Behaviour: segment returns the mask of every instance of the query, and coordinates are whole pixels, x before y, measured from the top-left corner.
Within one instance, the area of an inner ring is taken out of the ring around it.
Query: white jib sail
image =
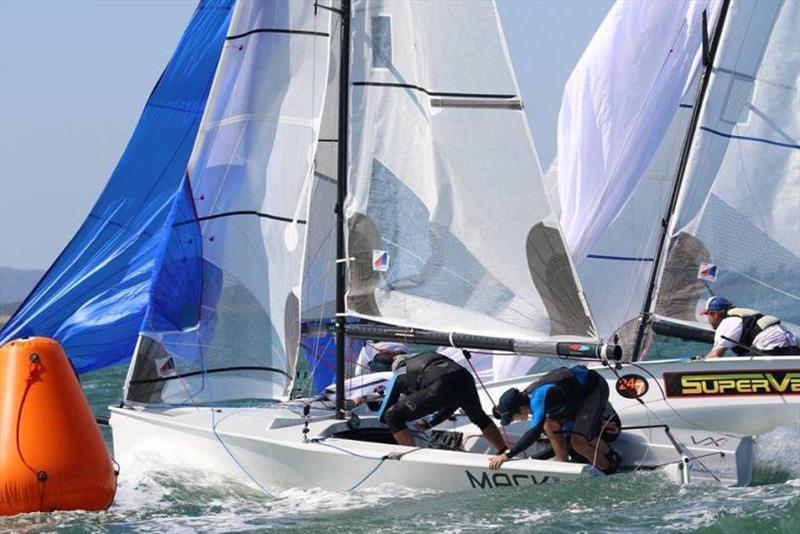
[[[800,2],[745,2],[733,1],[729,11],[703,107],[670,232],[669,251],[661,274],[655,307],[656,314],[682,320],[706,322],[696,314],[711,294],[725,296],[737,305],[776,315],[791,323],[800,324],[800,110]]]
[[[547,195],[496,10],[493,2],[458,1],[447,2],[367,1],[354,2],[349,189],[347,206],[349,274],[347,310],[352,315],[403,326],[528,339],[563,334],[591,336],[595,333]]]
[[[181,346],[179,338],[185,336],[184,350],[171,355],[205,371],[197,379],[203,385],[183,402],[207,399],[257,398],[286,399],[291,386],[300,331],[299,292],[311,176],[325,94],[329,57],[331,13],[315,7],[314,2],[254,1],[238,1],[188,169],[202,238],[203,276],[203,306],[200,325],[194,332],[173,333],[171,347]],[[191,390],[175,382],[175,394]]]

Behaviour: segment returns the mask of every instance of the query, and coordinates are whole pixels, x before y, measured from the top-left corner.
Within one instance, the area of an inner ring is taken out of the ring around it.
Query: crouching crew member
[[[387,423],[397,443],[401,445],[414,446],[416,442],[405,424],[436,412],[431,420],[418,422],[417,427],[424,430],[435,426],[448,419],[458,408],[462,409],[472,423],[479,427],[487,440],[499,451],[506,450],[505,443],[498,428],[488,415],[482,409],[473,376],[464,368],[446,356],[433,352],[427,352],[405,358],[401,356],[395,360],[395,373],[380,411],[380,419]]]
[[[495,415],[500,417],[502,425],[507,425],[514,421],[526,421],[530,416],[530,427],[509,452],[490,458],[490,468],[495,469],[511,458],[527,449],[537,440],[543,429],[549,439],[556,457],[563,462],[570,460],[564,431],[572,425],[569,445],[581,456],[600,470],[609,474],[617,468],[613,453],[602,438],[603,416],[608,400],[609,392],[607,383],[597,372],[588,370],[585,366],[580,365],[570,368],[562,367],[549,372],[522,392],[514,388],[507,390],[500,398]]]

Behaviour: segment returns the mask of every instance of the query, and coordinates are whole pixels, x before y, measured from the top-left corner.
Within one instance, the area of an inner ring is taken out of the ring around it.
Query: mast
[[[650,322],[650,317],[656,281],[659,272],[667,235],[672,217],[674,213],[688,163],[690,152],[712,71],[715,58],[729,6],[731,0],[723,0],[713,39],[709,48],[707,17],[706,10],[703,11],[703,47],[702,52],[704,70],[700,86],[695,99],[690,123],[685,136],[680,159],[667,211],[661,222],[661,232],[651,272],[646,295],[640,316],[632,357],[633,362],[639,359],[646,330]]]
[[[344,420],[345,400],[345,346],[346,340],[345,327],[346,321],[345,312],[346,266],[345,223],[344,206],[347,194],[349,90],[350,18],[350,0],[341,0],[340,10],[341,24],[341,46],[339,70],[338,146],[337,197],[336,211],[337,217],[337,253],[336,276],[336,306],[335,335],[337,352],[336,361],[336,417]]]

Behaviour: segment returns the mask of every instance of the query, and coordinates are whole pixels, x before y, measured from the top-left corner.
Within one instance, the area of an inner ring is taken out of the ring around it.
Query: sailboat
[[[613,401],[625,419],[656,414],[657,422],[631,423],[617,444],[629,469],[668,465],[684,480],[697,475],[745,485],[752,475],[753,443],[746,426],[733,424],[742,412],[717,399],[682,395],[692,406],[675,409],[674,391],[659,394],[662,376],[698,369],[692,362],[636,365],[637,376],[616,368],[620,348],[599,338],[544,184],[495,6],[490,2],[260,2],[221,0],[201,3],[147,105],[131,144],[86,223],[3,331],[3,339],[43,333],[59,339],[81,372],[131,358],[120,405],[111,408],[114,451],[123,473],[143,455],[226,473],[272,492],[291,487],[366,488],[385,483],[450,491],[548,483],[600,474],[590,466],[529,458],[507,463],[500,471],[488,471],[488,445],[458,417],[436,436],[418,436],[440,447],[398,447],[367,404],[351,407],[345,401],[345,351],[348,339],[383,339],[497,351],[499,359],[531,354],[610,364],[601,369],[615,385]],[[290,400],[301,338],[322,331],[336,334],[336,405],[321,399]],[[796,409],[796,396],[748,396],[752,411]],[[489,385],[481,394],[487,408],[502,388],[530,382],[535,376],[517,376]],[[779,374],[788,360],[753,359],[755,368]],[[719,374],[731,361],[701,364]],[[791,388],[796,383],[785,375],[772,377]],[[729,412],[727,427],[714,427]],[[671,409],[678,423],[665,419]]]

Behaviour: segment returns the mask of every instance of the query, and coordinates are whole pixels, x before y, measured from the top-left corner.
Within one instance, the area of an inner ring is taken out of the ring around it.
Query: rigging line
[[[280,34],[305,35],[323,37],[329,37],[329,33],[316,31],[279,28],[258,28],[243,33],[231,36],[227,36],[224,40],[230,41],[246,37],[255,34],[267,33]]]
[[[417,85],[404,83],[384,82],[361,81],[352,83],[353,86],[385,87],[411,89],[425,93],[429,96],[440,97],[453,97],[476,98],[499,99],[516,99],[517,95],[501,94],[475,93],[441,92],[431,91],[422,87]]]

